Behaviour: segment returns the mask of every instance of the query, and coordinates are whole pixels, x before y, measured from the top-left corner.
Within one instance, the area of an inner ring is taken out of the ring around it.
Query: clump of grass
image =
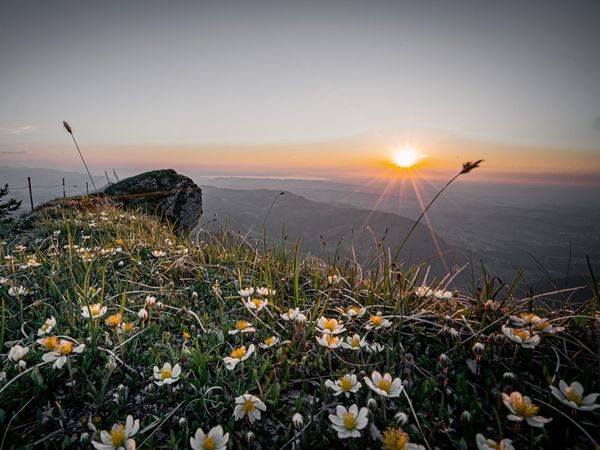
[[[453,273],[438,282],[428,282],[425,267],[401,268],[387,262],[371,273],[352,264],[332,266],[313,256],[302,260],[299,251],[259,250],[226,232],[192,245],[154,218],[89,199],[61,201],[38,212],[30,228],[3,243],[0,265],[2,312],[1,322],[0,441],[1,448],[84,447],[101,442],[101,429],[111,432],[109,446],[135,442],[139,448],[189,448],[223,444],[231,448],[417,448],[475,448],[487,439],[517,448],[588,448],[599,442],[597,400],[586,395],[599,391],[598,318],[586,304],[577,311],[548,309],[543,297],[514,298],[514,286],[494,285],[489,279],[476,296],[447,288]]]

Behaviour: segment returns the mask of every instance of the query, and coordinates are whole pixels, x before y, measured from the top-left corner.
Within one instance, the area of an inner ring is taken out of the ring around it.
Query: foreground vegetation
[[[197,246],[183,240],[154,218],[86,199],[59,202],[32,215],[29,227],[18,229],[3,241],[0,268],[2,311],[0,338],[0,448],[191,448],[479,448],[594,448],[600,439],[600,404],[594,392],[600,391],[597,295],[577,310],[551,310],[544,305],[558,294],[514,298],[515,285],[501,285],[484,273],[471,292],[451,291],[452,274],[441,280],[430,279],[424,266],[407,268],[390,264],[384,251],[377,259],[374,271],[366,272],[354,263],[299,257],[298,247],[255,248],[229,234],[206,236]]]

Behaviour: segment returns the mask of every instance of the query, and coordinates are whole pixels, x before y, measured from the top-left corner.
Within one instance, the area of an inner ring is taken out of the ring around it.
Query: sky
[[[438,170],[456,166],[461,160],[485,158],[491,174],[547,173],[547,181],[559,173],[572,178],[574,173],[598,181],[600,166],[600,1],[512,1],[498,2],[464,1],[217,1],[213,2],[153,1],[2,1],[0,12],[0,164],[77,168],[81,165],[61,122],[68,119],[95,173],[114,167],[130,170],[170,166],[214,173],[296,176],[372,175],[385,169],[397,148],[413,147],[423,158],[423,169]]]

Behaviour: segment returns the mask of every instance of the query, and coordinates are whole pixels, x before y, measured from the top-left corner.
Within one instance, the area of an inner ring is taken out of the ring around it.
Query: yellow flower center
[[[246,352],[246,348],[244,347],[240,347],[230,353],[230,357],[238,359],[240,359],[244,356]]]
[[[134,323],[132,322],[125,322],[123,328],[126,333],[130,333],[133,329],[134,327]]]
[[[53,350],[57,347],[58,339],[56,336],[48,336],[43,339],[42,344],[43,347],[49,350]]]
[[[382,390],[386,392],[388,394],[390,393],[391,385],[392,384],[391,381],[384,378],[382,378],[379,383],[378,387]]]
[[[338,342],[339,338],[332,336],[328,336],[326,337],[327,341],[327,344],[330,346],[336,344]]]
[[[361,311],[361,309],[360,308],[356,306],[352,306],[347,309],[347,313],[349,314],[353,312],[354,314],[358,315]]]
[[[100,314],[101,308],[100,304],[91,304],[93,305],[89,305],[89,307],[88,312],[93,316]]]
[[[168,379],[172,377],[172,369],[166,368],[162,368],[161,371],[161,376],[162,380]]]
[[[355,346],[355,348],[360,346],[360,340],[357,338],[352,338],[352,339],[351,343],[354,348]]]
[[[55,351],[60,354],[64,356],[65,356],[69,355],[72,351],[73,347],[73,343],[71,341],[61,340],[59,344],[55,347]]]
[[[380,326],[381,325],[383,321],[383,317],[377,315],[375,316],[371,316],[369,319],[372,325],[376,326]]]
[[[115,448],[117,448],[123,446],[125,442],[125,428],[123,424],[120,424],[110,432],[110,438],[111,442]]]
[[[340,378],[340,386],[344,392],[349,392],[352,387],[352,380],[348,377],[344,377]]]
[[[121,321],[121,314],[116,314],[108,317],[105,321],[106,325],[110,327],[116,327],[120,325]]]
[[[328,330],[332,332],[333,332],[337,324],[337,321],[334,319],[330,319],[325,321],[324,322],[323,327]]]
[[[41,331],[44,332],[49,328],[50,324],[46,322],[46,324],[45,322],[41,328]]]
[[[183,338],[187,340],[188,339],[192,336],[187,332],[183,332],[182,337],[183,335]]]
[[[242,331],[249,327],[249,322],[242,320],[240,320],[236,322],[235,327],[240,331]]]
[[[37,263],[37,260],[33,258],[29,258],[27,262],[29,265],[33,265]]]
[[[538,413],[539,407],[529,402],[522,397],[514,399],[514,406],[516,413],[516,415],[522,417],[527,418],[533,416]]]
[[[343,414],[343,421],[344,427],[348,430],[354,430],[356,427],[356,418],[353,413],[348,412]]]
[[[254,411],[256,408],[252,400],[247,399],[249,400],[245,400],[244,407],[244,413],[247,414],[248,414]]]
[[[404,432],[400,429],[389,429],[383,432],[383,448],[386,450],[404,450],[409,441],[409,437],[407,433]]]
[[[522,313],[518,316],[526,323],[533,323],[539,317],[532,313]]]
[[[262,304],[263,303],[262,300],[258,299],[253,299],[252,302],[258,310]]]
[[[545,321],[542,321],[535,325],[535,329],[540,331],[545,329],[547,327],[551,326],[549,322]]]
[[[582,395],[575,392],[573,388],[569,387],[566,388],[565,398],[570,401],[573,401],[576,405],[580,406],[582,399]]]
[[[272,336],[264,340],[265,345],[269,346],[273,345],[274,339]]]
[[[518,337],[522,342],[524,342],[530,337],[530,333],[527,330],[523,329],[517,329],[513,330],[513,335]]]
[[[215,448],[215,442],[214,438],[210,436],[206,436],[204,442],[204,450],[214,450]]]

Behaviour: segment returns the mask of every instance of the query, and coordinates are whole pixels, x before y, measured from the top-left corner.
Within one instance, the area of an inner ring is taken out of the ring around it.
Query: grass
[[[576,391],[568,391],[573,404],[551,393],[551,386],[578,381],[586,394],[600,391],[598,320],[595,296],[575,311],[549,309],[545,300],[559,293],[526,298],[513,297],[514,285],[499,285],[486,275],[474,285],[474,292],[453,291],[444,298],[453,273],[438,281],[428,279],[425,265],[405,268],[381,252],[372,272],[351,263],[327,262],[314,257],[302,258],[299,248],[255,247],[229,233],[205,237],[197,246],[183,240],[154,218],[85,199],[60,201],[37,212],[26,231],[12,233],[3,244],[0,265],[2,312],[0,338],[0,448],[85,448],[100,440],[100,431],[125,422],[128,415],[139,421],[139,429],[115,428],[114,441],[134,439],[138,448],[190,449],[190,439],[199,427],[206,432],[218,425],[229,435],[228,448],[409,448],[405,441],[428,448],[475,448],[478,433],[495,441],[510,439],[515,448],[593,448],[600,439],[599,410],[586,411]],[[357,334],[369,344],[360,350],[324,347],[318,320],[321,316],[343,322],[342,341]],[[330,419],[338,405],[353,406],[367,409],[365,428],[355,421],[354,437],[342,438]],[[258,421],[234,418],[235,400],[247,392],[261,400],[266,408]],[[399,396],[384,397],[364,380],[375,371],[402,380]],[[260,312],[246,307],[238,291],[251,286],[276,291],[250,297],[269,302]],[[356,393],[337,395],[326,380],[337,381],[348,373],[362,384]],[[157,385],[154,370],[166,363],[180,366],[181,372],[172,384]],[[513,421],[501,395],[515,392],[529,397],[535,406],[513,402],[513,414],[531,420]],[[40,346],[38,331],[51,316],[57,322],[48,334],[70,344]],[[241,346],[256,348],[251,356],[229,370],[224,359]],[[305,323],[281,318],[292,307],[308,317]],[[239,320],[247,320],[255,332],[231,334]],[[70,353],[59,369],[48,355],[52,351]],[[98,319],[83,317],[82,312],[93,313],[97,305],[107,310]],[[534,427],[536,415],[553,420],[541,427]],[[273,335],[274,346],[265,349],[259,345]],[[380,321],[389,321],[391,326],[367,329]],[[359,316],[343,315],[355,305]],[[517,344],[519,334],[532,344]]]

